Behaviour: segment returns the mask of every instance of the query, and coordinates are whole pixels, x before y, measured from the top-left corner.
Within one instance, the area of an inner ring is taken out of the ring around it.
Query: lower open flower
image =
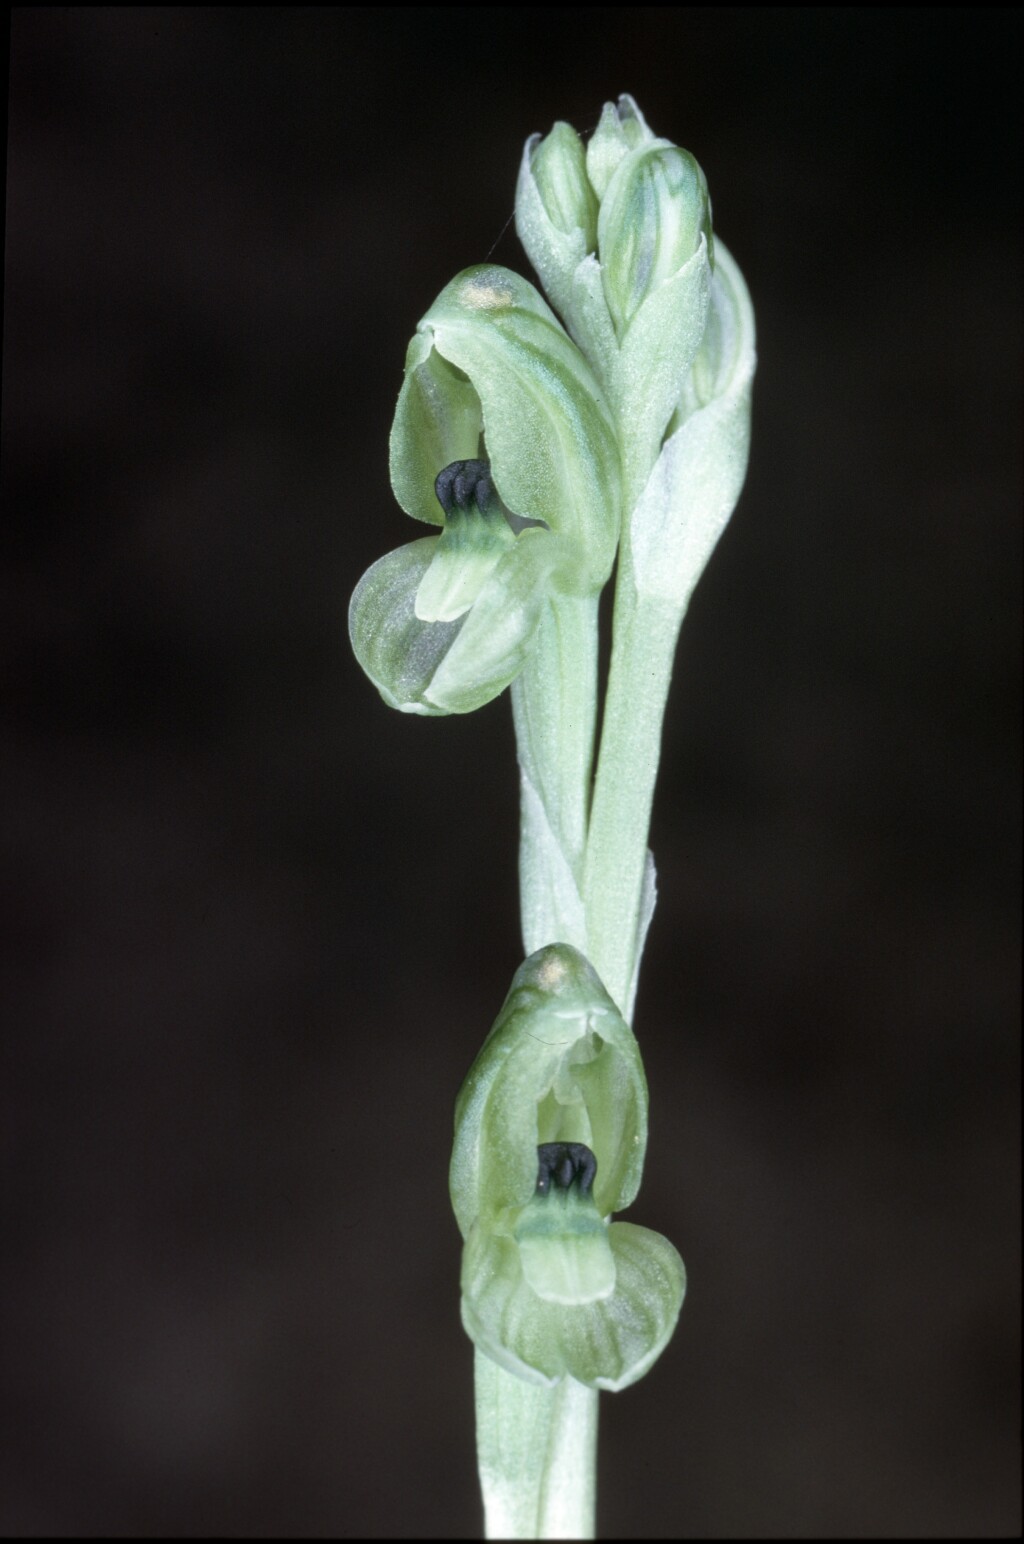
[[[639,1185],[647,1133],[647,1091],[636,1040],[587,959],[570,945],[556,944],[537,950],[517,970],[508,995],[459,1095],[451,1176],[452,1200],[463,1236],[462,1315],[466,1331],[486,1357],[529,1382],[551,1385],[567,1376],[594,1389],[618,1390],[641,1378],[665,1347],[677,1322],[685,1290],[685,1268],[675,1248],[659,1233],[610,1218],[632,1203]]]

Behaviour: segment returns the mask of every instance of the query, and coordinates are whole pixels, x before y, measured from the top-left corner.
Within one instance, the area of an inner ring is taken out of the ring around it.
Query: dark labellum
[[[583,1143],[565,1142],[554,1142],[537,1145],[538,1165],[537,1194],[548,1194],[553,1184],[557,1189],[567,1190],[576,1182],[582,1195],[590,1195],[597,1168],[597,1160],[591,1149]]]

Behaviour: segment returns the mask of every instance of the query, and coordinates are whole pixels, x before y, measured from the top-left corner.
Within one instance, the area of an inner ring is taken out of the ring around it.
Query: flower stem
[[[560,596],[551,602],[527,666],[511,687],[522,787],[520,866],[523,935],[527,955],[552,942],[570,943],[586,952],[586,925],[581,895],[597,712],[597,597]],[[525,1382],[476,1350],[475,1373],[478,1461],[488,1538],[543,1539],[594,1538],[598,1394],[567,1376],[553,1387]]]
[[[664,715],[681,615],[677,607],[637,595],[624,542],[617,585],[612,652],[599,756],[590,817],[583,886],[590,959],[627,1020],[631,1015],[631,1000],[642,941],[641,910],[648,837]]]
[[[553,1387],[529,1383],[502,1368],[477,1349],[475,1356],[478,1464],[484,1500],[487,1539],[589,1539],[594,1537],[598,1393],[567,1377]]]
[[[557,596],[547,606],[534,649],[511,691],[522,787],[522,813],[520,847],[520,883],[524,944],[527,955],[552,942],[567,942],[587,953],[581,892],[589,810],[597,709],[598,597]]]

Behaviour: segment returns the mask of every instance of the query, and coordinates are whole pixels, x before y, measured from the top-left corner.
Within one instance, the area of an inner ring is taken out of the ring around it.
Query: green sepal
[[[568,944],[553,944],[534,952],[516,971],[507,998],[457,1097],[450,1185],[453,1207],[464,1238],[479,1218],[487,1226],[531,1201],[537,1181],[537,1145],[556,1141],[583,1142],[591,1148],[598,1162],[593,1197],[602,1218],[631,1204],[639,1187],[647,1138],[648,1091],[636,1040],[587,959]]]
[[[587,176],[585,150],[579,135],[567,122],[557,121],[547,136],[534,135],[527,141],[520,175],[535,191],[548,228],[563,235],[581,233],[582,247],[576,261],[597,247],[598,200]]]
[[[435,480],[443,468],[454,462],[478,457],[483,424],[480,400],[469,380],[434,350],[429,336],[418,330],[408,346],[403,382],[390,435],[390,476],[395,497],[406,514],[432,525],[443,525],[444,515],[435,493]]]
[[[527,1381],[551,1386],[567,1375],[591,1388],[615,1391],[629,1386],[645,1374],[667,1344],[675,1327],[685,1292],[685,1268],[675,1248],[657,1232],[618,1221],[607,1227],[607,1243],[616,1270],[612,1292],[581,1302],[562,1303],[541,1297],[529,1284],[516,1238],[477,1224],[464,1245],[461,1281],[463,1324],[476,1346],[497,1364]]]
[[[517,184],[515,206],[516,231],[549,299],[575,337],[573,279],[580,264],[596,247],[597,201],[587,177],[582,142],[568,124],[558,123],[544,141],[534,134],[525,144]]]
[[[519,517],[540,521],[575,545],[573,590],[594,593],[604,584],[613,563],[620,525],[620,472],[618,447],[610,411],[589,365],[534,286],[510,271],[490,264],[466,270],[447,286],[421,321],[407,358],[406,375],[391,436],[392,483],[402,507],[419,518],[442,523],[432,486],[439,471],[453,461],[478,457],[483,436],[496,487],[507,509]]]
[[[657,452],[701,346],[707,319],[712,276],[703,235],[696,253],[673,278],[649,295],[634,316],[621,342],[616,383],[626,465],[649,467]]]

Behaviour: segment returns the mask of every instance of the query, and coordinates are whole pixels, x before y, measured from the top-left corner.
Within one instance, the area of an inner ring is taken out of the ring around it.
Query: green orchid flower
[[[499,1365],[529,1381],[550,1386],[567,1376],[591,1388],[622,1389],[642,1376],[664,1348],[675,1326],[686,1286],[683,1265],[671,1243],[650,1230],[610,1219],[636,1198],[647,1139],[647,1090],[637,1042],[584,955],[568,945],[556,944],[537,951],[520,966],[501,1011],[459,1095],[450,1182],[453,1204],[464,1238],[462,1300],[463,1324],[479,1349]]]
[[[522,671],[546,607],[563,596],[594,596],[605,583],[613,564],[620,527],[619,453],[610,410],[585,359],[535,288],[507,269],[486,265],[467,270],[446,287],[419,325],[409,348],[391,439],[391,479],[397,500],[409,515],[443,530],[388,553],[363,576],[350,603],[350,633],[357,658],[388,704],[406,712],[435,715],[471,711],[495,697]]]

